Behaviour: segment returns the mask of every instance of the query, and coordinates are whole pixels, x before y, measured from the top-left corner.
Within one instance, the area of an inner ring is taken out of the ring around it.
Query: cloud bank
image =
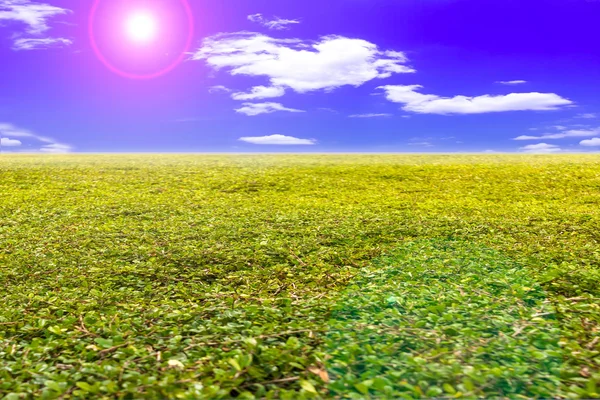
[[[218,70],[225,70],[232,75],[241,75],[268,78],[271,87],[288,88],[300,94],[320,90],[332,90],[346,85],[359,86],[371,80],[389,77],[393,74],[415,72],[412,68],[405,65],[406,59],[402,52],[382,51],[374,44],[364,40],[347,38],[340,36],[326,36],[315,42],[296,39],[278,39],[257,33],[240,32],[229,34],[222,34],[205,39],[202,46],[192,56],[192,60],[205,60],[208,65]]]
[[[269,98],[274,98],[283,96],[285,93],[285,89],[281,87],[273,87],[257,86],[253,87],[249,93],[240,93],[242,92],[235,93],[231,96],[234,100],[238,100],[242,101]]]
[[[13,46],[13,50],[36,50],[54,48],[67,47],[73,43],[71,40],[63,38],[19,38],[14,41]]]
[[[513,140],[529,140],[552,139],[575,138],[600,136],[600,128],[596,128],[594,129],[576,129],[564,130],[558,133],[549,133],[537,136],[529,135],[523,135],[513,138]]]
[[[520,150],[521,150],[528,153],[553,153],[560,152],[563,150],[558,146],[545,143],[541,143],[537,144],[527,145],[520,148]]]
[[[241,108],[235,109],[236,112],[250,116],[254,116],[262,114],[267,114],[279,111],[293,112],[296,113],[305,112],[302,110],[284,107],[281,103],[268,102],[263,103],[243,103]]]
[[[316,140],[312,139],[303,139],[277,134],[274,135],[258,137],[242,137],[237,140],[253,144],[262,145],[312,145],[316,144]]]
[[[572,101],[563,98],[553,93],[512,93],[505,95],[484,95],[473,97],[464,96],[444,97],[436,95],[418,93],[422,85],[386,85],[378,88],[384,90],[389,101],[404,104],[402,110],[424,114],[474,114],[498,112],[534,110],[545,111],[558,109],[563,106],[572,105]]]
[[[58,141],[52,138],[38,135],[30,131],[20,128],[8,123],[0,123],[0,136],[2,136],[2,140],[3,146],[6,140],[9,143],[13,143],[13,147],[20,146],[22,141],[12,138],[28,138],[41,144],[37,149],[31,150],[35,152],[52,153],[67,153],[73,150],[72,146],[58,142]],[[18,145],[14,144],[17,140],[20,144]]]
[[[63,47],[72,44],[71,40],[63,38],[54,38],[50,37],[42,38],[38,37],[50,29],[48,21],[57,16],[71,13],[71,10],[55,6],[48,4],[35,2],[30,0],[0,0],[0,22],[5,21],[25,25],[24,33],[31,36],[24,39],[22,32],[18,32],[13,35],[14,40],[13,45],[13,50],[33,50],[46,49],[56,47]]]
[[[2,137],[4,138],[0,138],[0,146],[5,147],[17,147],[22,145],[22,142],[18,140],[14,139],[6,138]]]
[[[580,145],[588,147],[596,147],[600,146],[600,138],[596,138],[598,137],[590,139],[584,140],[583,140],[579,143]]]
[[[42,3],[38,3],[27,0],[0,0],[0,20],[19,22],[27,26],[26,31],[30,34],[40,34],[50,29],[48,24],[48,20],[56,16],[70,13],[70,10]]]
[[[329,92],[344,86],[358,87],[370,81],[388,78],[396,74],[414,73],[414,69],[408,65],[408,60],[403,52],[381,49],[375,44],[365,40],[335,35],[325,36],[315,41],[292,38],[276,38],[263,34],[251,32],[222,33],[205,39],[200,48],[193,53],[191,60],[204,60],[212,69],[224,71],[233,76],[243,76],[267,79],[268,85],[253,86],[246,91],[237,91],[230,96],[235,100],[247,102],[257,100],[282,97],[289,91],[303,94],[318,91]],[[384,90],[388,101],[401,104],[404,111],[423,114],[475,114],[516,111],[544,111],[557,110],[573,104],[573,102],[554,93],[510,93],[502,95],[458,96],[448,97],[421,93],[422,85],[385,85],[378,88]],[[277,103],[245,103],[235,111],[251,116],[278,111],[300,112]],[[387,116],[386,114],[354,114],[352,118],[369,118]],[[527,83],[523,80],[496,82],[505,85],[517,85]],[[252,21],[261,23],[266,21],[261,14],[249,16]]]

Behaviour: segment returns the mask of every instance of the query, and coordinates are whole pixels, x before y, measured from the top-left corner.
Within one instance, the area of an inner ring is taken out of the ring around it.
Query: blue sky
[[[3,152],[358,152],[590,152],[600,150],[600,46],[597,42],[600,0],[333,0],[327,1],[231,0],[0,0],[0,130]],[[139,25],[141,12],[151,21]]]

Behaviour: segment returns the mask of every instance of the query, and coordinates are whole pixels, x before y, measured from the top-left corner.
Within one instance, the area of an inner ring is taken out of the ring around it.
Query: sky
[[[0,0],[0,131],[2,152],[64,153],[69,152],[499,152],[552,153],[600,151],[600,49],[597,30],[600,17],[600,0],[310,0]]]

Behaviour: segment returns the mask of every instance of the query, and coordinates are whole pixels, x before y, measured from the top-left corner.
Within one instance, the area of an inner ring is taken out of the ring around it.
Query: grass
[[[386,155],[236,156],[149,155],[131,156],[1,156],[0,165],[0,398],[252,398],[486,396],[600,398],[600,158],[596,156],[398,156]]]
[[[370,394],[387,398],[442,397],[494,397],[553,398],[558,391],[563,356],[560,346],[560,330],[551,305],[547,302],[543,288],[533,280],[522,266],[494,251],[461,240],[442,241],[438,239],[408,243],[377,261],[354,281],[333,311],[328,340],[329,370],[334,374],[331,388],[334,394],[344,396],[357,390],[357,399]]]

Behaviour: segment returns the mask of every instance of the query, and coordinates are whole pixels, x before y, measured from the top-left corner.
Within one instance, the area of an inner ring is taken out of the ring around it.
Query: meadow
[[[425,397],[600,398],[600,155],[50,155],[0,155],[0,399],[145,398],[421,398]]]

